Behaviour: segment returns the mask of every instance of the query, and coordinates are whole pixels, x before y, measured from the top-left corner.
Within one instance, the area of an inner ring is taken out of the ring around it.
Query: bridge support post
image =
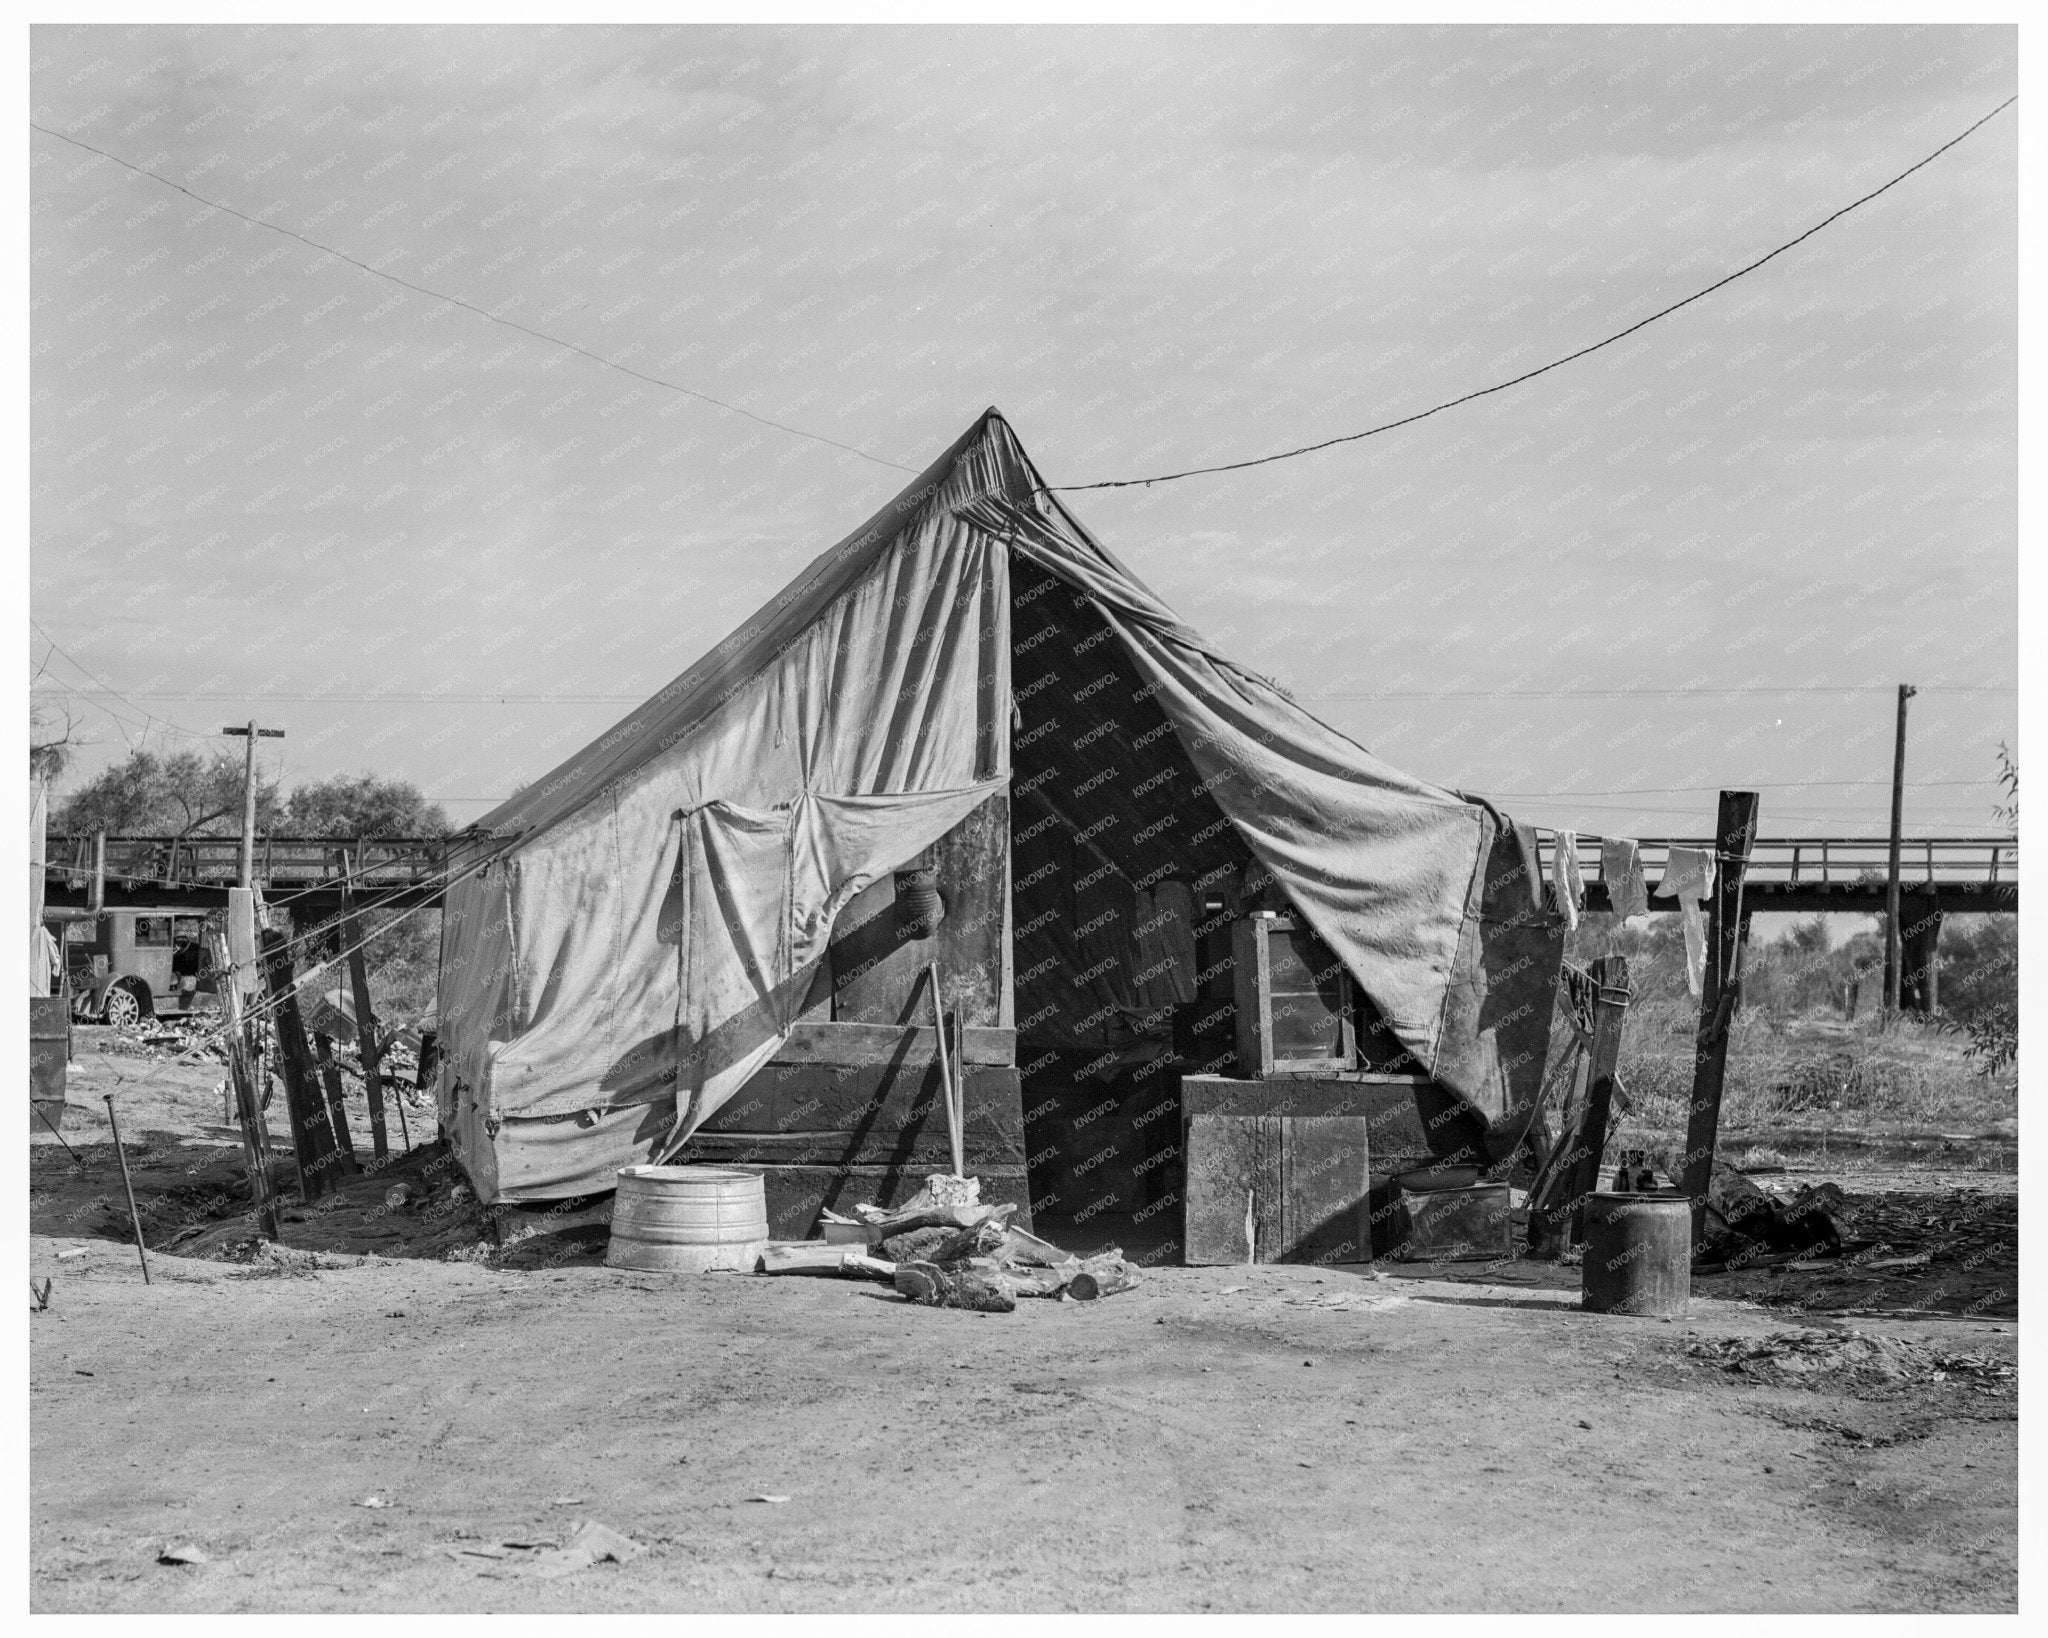
[[[1743,905],[1743,880],[1757,828],[1759,800],[1756,792],[1722,791],[1719,796],[1714,846],[1717,868],[1710,908],[1707,955],[1696,1044],[1696,1064],[1681,1185],[1691,1201],[1694,1245],[1698,1245],[1715,1157],[1729,1037],[1740,996],[1741,964],[1747,941],[1749,917]]]

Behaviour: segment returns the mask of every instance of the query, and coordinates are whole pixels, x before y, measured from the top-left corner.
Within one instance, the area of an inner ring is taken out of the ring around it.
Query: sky
[[[1147,477],[1335,438],[1496,383],[1611,334],[1753,260],[1932,152],[2017,90],[2011,27],[796,28],[140,26],[33,30],[30,145],[32,685],[91,737],[72,782],[143,745],[209,747],[250,716],[287,731],[262,752],[288,783],[363,770],[412,779],[462,824],[557,763],[687,666],[995,404],[1054,486]],[[1246,471],[1065,497],[1087,526],[1194,626],[1387,760],[1541,824],[1609,835],[1705,835],[1719,787],[1758,788],[1764,835],[1876,835],[1886,828],[1896,683],[1911,681],[1908,834],[1995,834],[1997,743],[2016,743],[2016,108],[1879,198],[1758,271],[1589,358],[1395,432]],[[180,192],[73,143],[158,171]]]

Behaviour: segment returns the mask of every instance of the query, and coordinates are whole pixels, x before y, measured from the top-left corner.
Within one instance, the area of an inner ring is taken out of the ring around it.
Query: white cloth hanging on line
[[[1607,886],[1612,913],[1624,920],[1648,914],[1647,884],[1638,844],[1633,840],[1622,838],[1607,838],[1602,841],[1602,876]]]
[[[1714,893],[1716,867],[1713,853],[1703,849],[1671,847],[1657,894],[1678,899],[1685,938],[1687,980],[1690,993],[1697,998],[1702,992],[1705,952],[1705,927],[1701,904]]]
[[[1557,907],[1564,920],[1568,932],[1577,929],[1580,908],[1584,898],[1584,886],[1578,862],[1576,832],[1567,830],[1554,832],[1551,862],[1551,875]]]

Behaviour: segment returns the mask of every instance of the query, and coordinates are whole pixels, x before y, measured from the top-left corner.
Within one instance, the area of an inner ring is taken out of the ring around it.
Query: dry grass
[[[2017,1119],[2017,1082],[2013,1073],[1986,1077],[1964,1059],[1961,1040],[1910,1020],[1882,1030],[1875,1013],[1851,1021],[1809,1015],[1790,1018],[1756,1011],[1738,1016],[1731,1042],[1721,1121],[1724,1130],[1756,1130],[1778,1126],[1910,1129],[1981,1135]],[[1619,1071],[1634,1104],[1631,1120],[1645,1127],[1683,1130],[1692,1086],[1697,1009],[1694,1003],[1655,999],[1642,1001],[1630,1012]]]

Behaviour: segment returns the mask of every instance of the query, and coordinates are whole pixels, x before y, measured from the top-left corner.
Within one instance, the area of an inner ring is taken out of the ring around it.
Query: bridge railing
[[[1889,843],[1887,838],[1781,837],[1754,841],[1744,880],[1757,886],[1838,886],[1884,880],[1889,870]],[[1913,837],[1901,841],[1901,882],[1905,885],[1968,886],[2016,886],[2019,879],[2017,839],[2008,837]],[[1638,844],[1650,890],[1655,893],[1672,847],[1712,850],[1710,839],[1639,839]],[[1579,836],[1576,850],[1583,880],[1603,881],[1600,838]],[[1555,834],[1539,834],[1539,852],[1547,875],[1556,841]]]
[[[347,885],[363,894],[433,885],[444,872],[448,844],[445,838],[389,838],[257,837],[253,873],[266,889],[293,890]],[[146,886],[223,888],[240,880],[240,839],[235,837],[107,837],[106,872],[108,882],[128,890]],[[46,843],[46,876],[76,890],[86,885],[94,873],[94,838],[53,836]]]

